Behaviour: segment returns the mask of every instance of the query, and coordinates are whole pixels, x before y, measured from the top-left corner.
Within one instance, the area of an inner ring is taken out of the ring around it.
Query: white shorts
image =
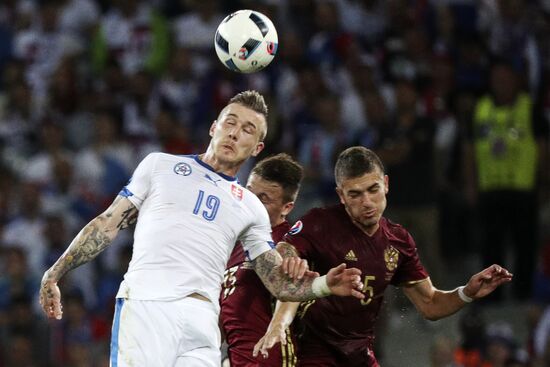
[[[221,339],[218,324],[218,316],[213,303],[189,297],[180,300],[168,302],[162,301],[142,301],[117,298],[112,330],[110,362],[110,367],[196,367],[219,367],[221,363],[221,354],[220,349]]]

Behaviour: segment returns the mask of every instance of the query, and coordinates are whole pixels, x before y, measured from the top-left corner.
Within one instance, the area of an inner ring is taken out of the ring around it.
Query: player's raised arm
[[[346,265],[342,264],[337,267],[333,268],[324,276],[320,277],[308,271],[301,279],[292,279],[286,275],[282,267],[283,259],[276,249],[264,252],[251,262],[254,269],[268,290],[278,299],[284,301],[303,301],[327,296],[332,294],[342,296],[353,296],[360,299],[364,298],[364,294],[360,292],[362,285],[360,278],[361,270],[354,268],[346,269]]]
[[[92,260],[100,253],[108,247],[121,229],[124,229],[136,222],[138,209],[126,198],[118,195],[109,208],[88,223],[77,235],[63,254],[45,273],[42,279],[40,290],[40,302],[44,311],[49,318],[61,319],[62,314],[61,299],[60,293],[57,283],[67,272],[79,266]]]
[[[443,291],[435,288],[429,278],[425,281],[404,287],[403,291],[415,306],[420,313],[427,319],[432,320],[437,320],[453,314],[462,308],[466,304],[480,298],[482,298],[493,292],[499,286],[512,280],[512,274],[502,267],[498,265],[493,265],[472,276],[466,285],[451,291]]]

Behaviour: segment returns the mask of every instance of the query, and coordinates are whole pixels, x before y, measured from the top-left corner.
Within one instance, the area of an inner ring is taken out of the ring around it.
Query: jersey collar
[[[204,162],[200,159],[198,155],[193,155],[192,157],[194,158],[197,163],[223,178],[224,179],[228,181],[234,182],[238,182],[238,178],[236,177],[230,176],[217,171],[212,167],[208,164]]]

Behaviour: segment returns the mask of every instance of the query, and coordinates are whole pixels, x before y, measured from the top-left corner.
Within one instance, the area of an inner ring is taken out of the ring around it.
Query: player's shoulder
[[[402,225],[398,223],[392,221],[385,217],[380,218],[380,227],[388,238],[390,240],[408,243],[410,238],[410,235],[407,229]]]
[[[197,168],[196,155],[177,155],[161,152],[150,152],[142,161],[142,163],[147,164],[154,166],[158,168],[163,172],[168,169],[172,171],[177,174],[187,176],[193,172],[193,168]]]
[[[298,220],[294,224],[288,232],[291,235],[297,234],[303,231],[313,234],[314,233],[321,233],[326,230],[332,230],[343,217],[338,204],[334,206],[324,207],[316,207],[311,209]]]
[[[143,159],[143,161],[156,161],[160,160],[164,161],[173,162],[184,161],[191,162],[195,161],[195,159],[196,155],[176,155],[158,151],[154,151],[147,154]]]
[[[341,204],[329,205],[331,206],[313,208],[307,212],[304,217],[311,221],[320,223],[327,222],[334,224],[336,224],[343,220],[347,221],[349,218],[344,206]]]

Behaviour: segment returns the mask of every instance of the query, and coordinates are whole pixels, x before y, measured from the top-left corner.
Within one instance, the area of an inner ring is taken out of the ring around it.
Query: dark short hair
[[[248,90],[239,93],[234,96],[230,99],[229,104],[236,103],[248,108],[258,113],[262,114],[265,118],[267,123],[268,112],[268,108],[263,96],[258,92],[254,90]],[[263,141],[267,133],[267,124],[262,134],[259,140]]]
[[[282,187],[284,196],[283,198],[285,202],[295,201],[298,193],[303,176],[303,167],[289,155],[285,153],[280,153],[266,158],[258,162],[251,171],[251,174],[256,174],[265,180],[277,183]]]
[[[360,146],[356,146],[345,149],[338,157],[335,167],[334,172],[336,184],[339,185],[344,179],[355,178],[374,171],[378,168],[383,175],[385,173],[383,164],[379,157],[370,149]]]

